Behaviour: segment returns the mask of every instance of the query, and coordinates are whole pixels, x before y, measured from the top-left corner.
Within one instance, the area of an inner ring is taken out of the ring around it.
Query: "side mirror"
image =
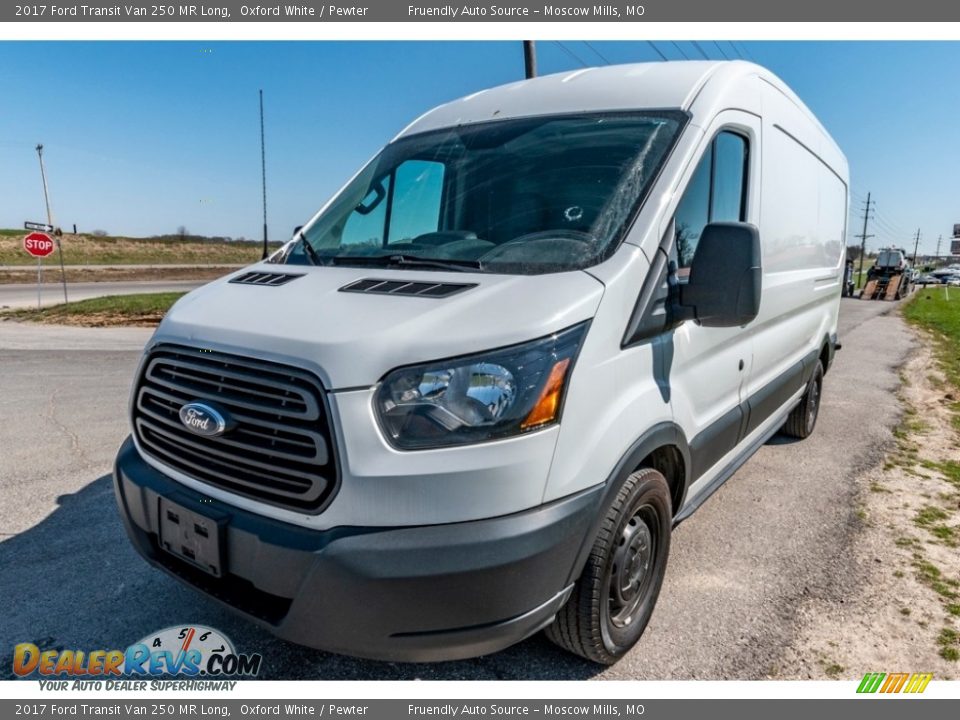
[[[732,327],[745,325],[753,320],[759,312],[762,274],[759,234],[756,226],[746,223],[715,222],[707,225],[702,232],[692,261],[688,283],[680,285],[680,302],[682,313],[707,327]]]
[[[304,225],[298,225],[294,228],[293,233],[294,237],[295,236],[302,230],[303,226]]]

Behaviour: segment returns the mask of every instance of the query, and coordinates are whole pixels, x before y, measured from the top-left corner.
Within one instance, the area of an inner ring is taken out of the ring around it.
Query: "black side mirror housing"
[[[680,286],[680,304],[682,313],[706,327],[733,327],[746,325],[757,317],[760,307],[762,274],[759,232],[753,224],[734,222],[713,222],[704,228],[695,251],[688,282]]]

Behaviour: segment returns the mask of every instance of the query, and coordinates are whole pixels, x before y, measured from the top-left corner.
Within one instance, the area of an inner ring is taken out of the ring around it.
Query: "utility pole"
[[[537,73],[536,62],[536,53],[534,41],[523,41],[525,72],[525,78],[530,79],[536,77]]]
[[[43,144],[38,144],[35,148],[38,154],[46,208],[47,224],[53,226],[52,216],[49,198],[48,189],[45,173],[45,168],[43,160]],[[55,232],[54,236],[57,246],[61,270],[61,274],[64,298],[64,303],[68,302],[67,290],[61,240],[60,242],[59,232]]]
[[[915,269],[917,260],[918,247],[920,238],[920,228],[918,228],[916,235],[915,242],[915,246],[913,254],[912,264]]]
[[[939,264],[939,258],[940,250],[942,239],[942,234],[938,238],[936,250],[934,267],[936,268]]]
[[[858,279],[862,280],[863,269],[865,253],[865,243],[867,238],[873,237],[873,235],[867,235],[867,225],[870,214],[871,206],[871,194],[869,191],[865,205],[863,219],[863,230],[861,235],[855,237],[861,237],[861,251],[858,274]]]
[[[266,186],[265,155],[265,143],[264,122],[263,99],[263,92],[260,88],[259,93],[260,121],[261,151],[262,179],[262,194],[263,216],[263,242],[262,259],[266,259],[268,255],[267,203]]]

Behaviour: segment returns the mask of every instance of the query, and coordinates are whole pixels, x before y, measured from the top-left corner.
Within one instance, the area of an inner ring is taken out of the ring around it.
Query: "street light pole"
[[[263,215],[263,242],[262,259],[266,259],[268,255],[267,205],[266,184],[265,157],[265,143],[264,122],[263,99],[263,92],[260,88],[259,93],[260,121],[261,151],[262,179],[262,193]]]
[[[38,144],[35,148],[38,154],[46,208],[47,224],[51,227],[53,227],[52,215],[49,198],[48,189],[45,173],[45,168],[43,160],[43,144]],[[54,233],[54,237],[57,245],[61,270],[61,274],[64,298],[64,303],[68,302],[67,290],[61,241],[58,234]],[[40,303],[39,296],[39,286],[42,276],[42,263],[38,257],[38,308]]]
[[[49,200],[47,183],[45,175],[45,169],[43,161],[43,145],[39,143],[36,147],[39,160],[44,194],[46,210],[47,224],[52,226],[52,218]]]

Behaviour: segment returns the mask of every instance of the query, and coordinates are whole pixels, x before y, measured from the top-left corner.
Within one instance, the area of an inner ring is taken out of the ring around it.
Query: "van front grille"
[[[157,346],[145,361],[133,400],[133,428],[142,451],[157,460],[197,480],[243,495],[283,507],[316,512],[323,509],[336,491],[338,474],[335,447],[322,385],[311,373],[286,365],[183,346],[165,344]],[[189,429],[180,421],[180,408],[191,402],[212,403],[228,415],[227,431],[218,436],[200,435]]]

